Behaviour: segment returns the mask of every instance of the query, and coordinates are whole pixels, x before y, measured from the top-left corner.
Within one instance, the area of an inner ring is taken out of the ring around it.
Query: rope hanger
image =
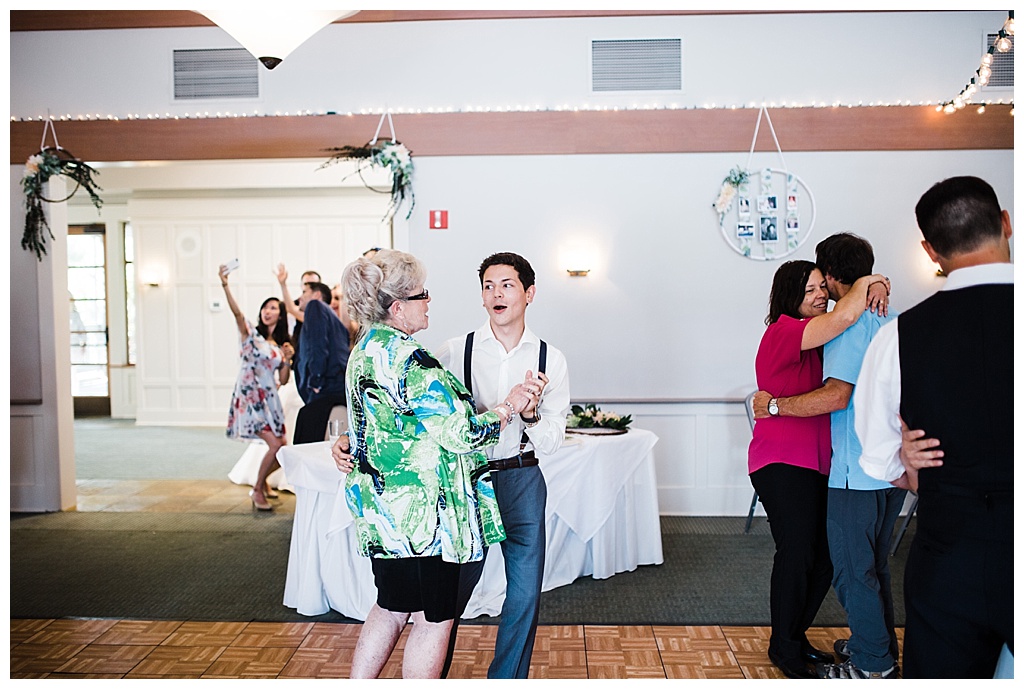
[[[755,147],[761,123],[762,117],[766,119],[780,159],[782,170],[788,170],[784,160],[784,156],[766,106],[762,105],[759,112],[745,170],[750,170]]]

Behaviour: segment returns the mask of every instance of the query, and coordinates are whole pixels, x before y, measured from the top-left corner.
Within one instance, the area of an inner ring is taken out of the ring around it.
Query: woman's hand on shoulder
[[[868,283],[867,296],[867,308],[883,317],[888,315],[888,311],[889,299],[891,291],[891,285],[888,278],[879,274],[867,276]]]

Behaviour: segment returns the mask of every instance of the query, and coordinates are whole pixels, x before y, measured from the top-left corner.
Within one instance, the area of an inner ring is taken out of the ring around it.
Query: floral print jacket
[[[477,414],[467,388],[411,336],[380,323],[369,326],[350,355],[347,372],[349,426],[356,468],[346,479],[345,499],[355,521],[362,555],[379,558],[441,556],[445,561],[463,563],[482,559],[485,547],[505,538],[485,456],[478,449],[498,442],[500,419],[494,411]]]

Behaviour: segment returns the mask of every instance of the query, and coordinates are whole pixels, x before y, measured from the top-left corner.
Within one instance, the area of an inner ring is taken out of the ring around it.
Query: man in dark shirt
[[[292,301],[289,297],[286,281],[288,276],[284,264],[279,264],[277,270],[277,276],[282,288],[284,296],[283,303],[288,313],[292,318],[293,322],[291,335],[294,352],[292,359],[292,368],[296,386],[300,385],[299,360],[300,362],[299,342],[303,320],[303,316],[300,305],[301,297]],[[323,282],[317,271],[308,270],[301,274],[302,294],[308,296],[310,284]]]
[[[300,308],[303,314],[303,325],[299,337],[299,348],[301,352],[298,391],[304,403],[297,416],[293,443],[298,444],[321,441],[325,439],[327,424],[333,407],[346,404],[345,387],[345,376],[350,347],[348,329],[330,308],[331,296],[330,288],[322,282],[308,283],[300,299]]]

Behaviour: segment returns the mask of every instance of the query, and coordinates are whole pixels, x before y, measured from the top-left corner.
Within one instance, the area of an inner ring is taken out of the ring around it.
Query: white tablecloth
[[[661,564],[663,559],[653,452],[658,436],[648,431],[635,429],[617,436],[590,436],[568,435],[562,448],[555,455],[539,457],[548,488],[546,515],[547,551],[543,590],[547,591],[589,575],[601,580],[644,564]],[[319,615],[333,609],[348,617],[363,620],[377,599],[369,559],[358,555],[353,522],[342,495],[343,475],[337,470],[330,455],[329,442],[283,447],[278,456],[297,497],[283,603],[304,615]],[[463,618],[499,614],[505,591],[504,566],[499,546],[490,547],[483,574]]]

